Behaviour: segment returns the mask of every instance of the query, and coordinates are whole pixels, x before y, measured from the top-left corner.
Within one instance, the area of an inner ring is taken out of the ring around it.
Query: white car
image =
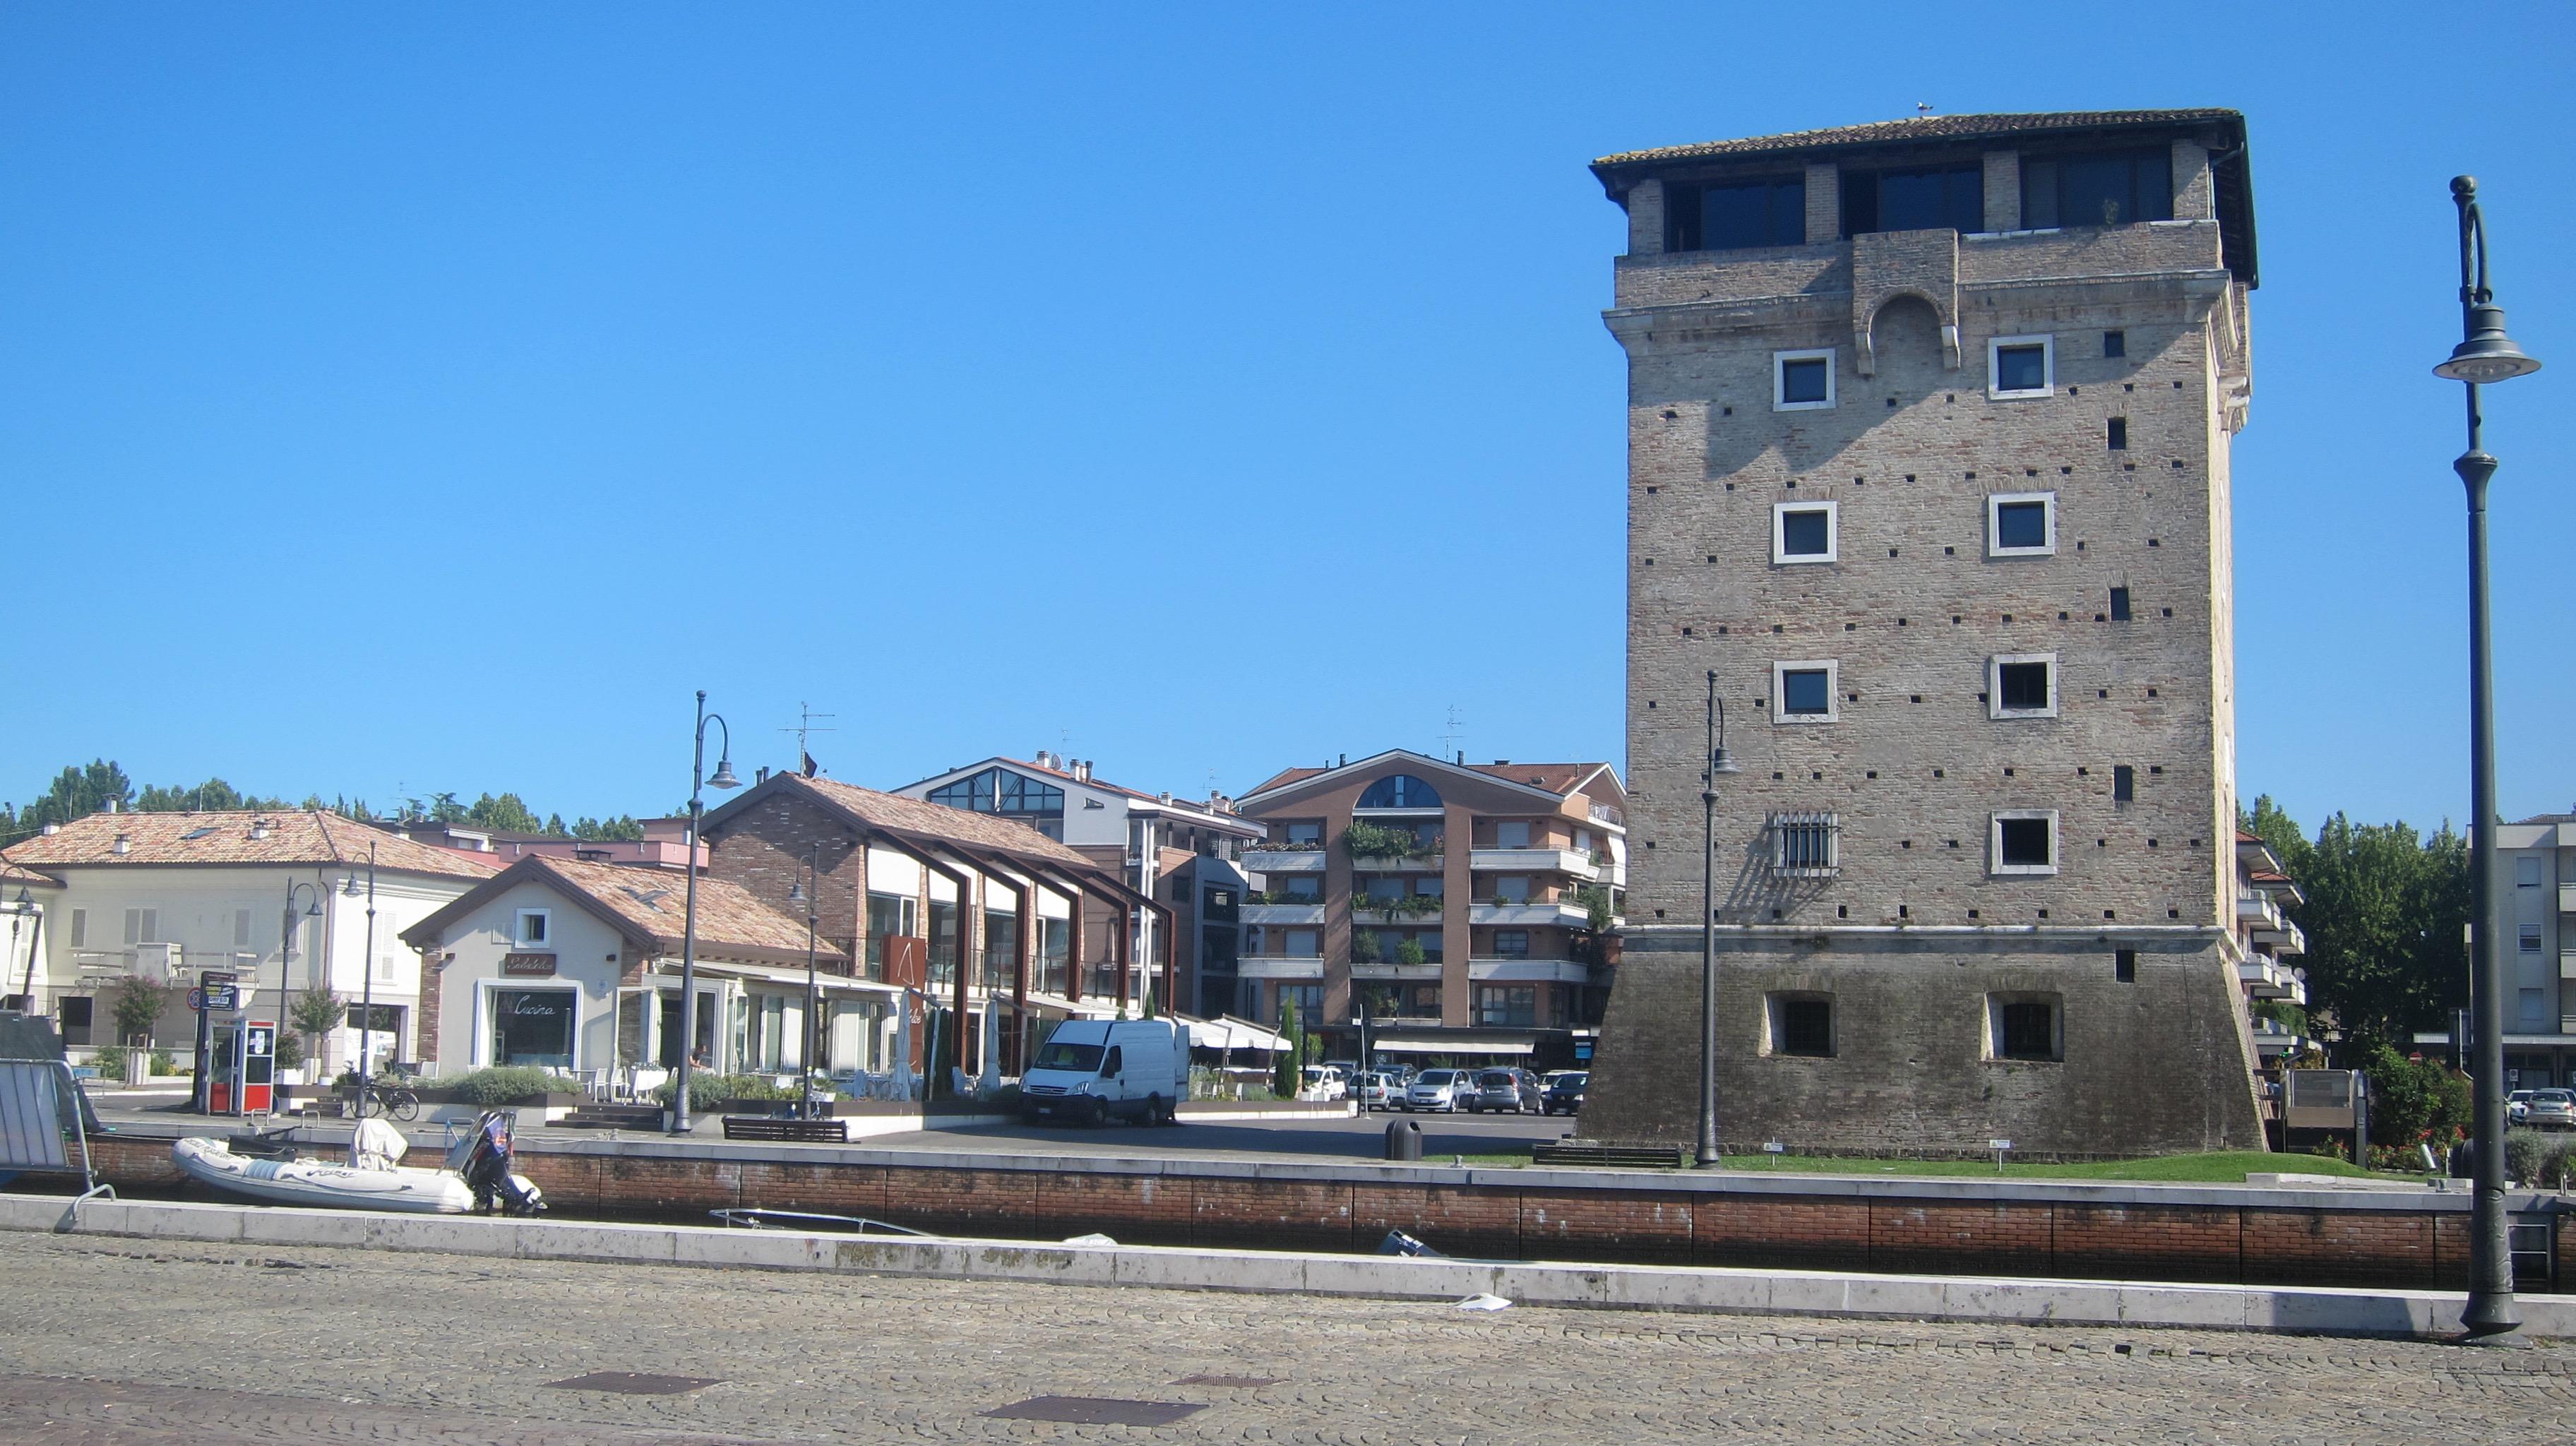
[[[1328,1065],[1307,1065],[1302,1068],[1300,1086],[1295,1097],[1300,1101],[1315,1102],[1327,1102],[1345,1100],[1348,1096],[1348,1086],[1340,1067]]]
[[[1457,1112],[1462,1093],[1473,1089],[1472,1077],[1468,1072],[1450,1069],[1431,1069],[1417,1075],[1405,1092],[1401,1107],[1407,1111]]]
[[[2508,1123],[2519,1124],[2526,1121],[2529,1103],[2537,1090],[2515,1090],[2508,1093],[2506,1104]]]

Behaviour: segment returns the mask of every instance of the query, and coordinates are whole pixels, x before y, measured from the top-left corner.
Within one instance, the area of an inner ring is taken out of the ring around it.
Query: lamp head
[[[789,903],[801,903],[806,901],[806,896],[801,881],[792,881],[786,897]]]
[[[316,890],[314,894],[312,901],[305,912],[307,917],[321,917],[324,911],[320,901],[320,891]]]
[[[365,891],[357,877],[353,874],[345,879],[341,892],[344,896],[352,899],[362,897]]]
[[[721,757],[715,773],[706,780],[709,786],[720,789],[733,789],[741,786],[741,782],[731,769],[728,757]]]
[[[2473,384],[2484,384],[2517,378],[2540,370],[2543,363],[2523,352],[2506,333],[2503,309],[2489,302],[2470,306],[2470,335],[2455,348],[2449,359],[2433,368],[2437,376]]]
[[[1729,775],[1741,773],[1741,767],[1724,748],[1720,747],[1713,752],[1710,764],[1711,775]]]

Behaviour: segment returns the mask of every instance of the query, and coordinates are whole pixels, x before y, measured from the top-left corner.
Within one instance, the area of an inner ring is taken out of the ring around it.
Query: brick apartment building
[[[2230,110],[1928,117],[1611,156],[1592,167],[1630,224],[1606,321],[1630,361],[1629,753],[1635,870],[1623,959],[1582,1129],[1597,1138],[1689,1138],[1695,1125],[1699,1048],[1705,691],[1714,675],[1737,772],[1714,777],[1720,1138],[1830,1148],[1981,1149],[1991,1137],[2073,1154],[2261,1145],[2235,824],[2229,445],[2246,418],[2255,240],[2243,119]]]
[[[1127,788],[1095,777],[1092,760],[1069,759],[1041,749],[1033,762],[998,756],[951,769],[892,791],[897,795],[1021,823],[1081,853],[1134,888],[1167,904],[1172,913],[1171,937],[1160,939],[1161,920],[1149,911],[1136,916],[1140,960],[1171,960],[1169,976],[1157,973],[1139,986],[1185,1012],[1211,1015],[1233,1008],[1241,924],[1236,912],[1247,882],[1237,862],[1244,847],[1262,837],[1262,826],[1239,816],[1221,794],[1202,802]]]
[[[1614,964],[1602,924],[1614,926],[1626,885],[1626,794],[1609,763],[1463,763],[1395,749],[1357,762],[1285,770],[1250,792],[1236,806],[1268,831],[1244,862],[1261,887],[1247,904],[1238,1013],[1266,1022],[1283,1022],[1289,1009],[1326,1036],[1331,1058],[1359,1057],[1357,1021],[1365,1009],[1374,1053],[1398,1058],[1570,1065],[1588,1056]]]

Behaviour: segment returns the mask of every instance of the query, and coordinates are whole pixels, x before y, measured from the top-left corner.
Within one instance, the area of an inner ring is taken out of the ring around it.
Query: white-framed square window
[[[1836,405],[1836,348],[1778,351],[1773,354],[1774,411],[1829,409]]]
[[[541,908],[527,909],[516,910],[512,937],[515,944],[539,948],[551,946],[550,910]]]
[[[1834,660],[1775,660],[1772,704],[1775,723],[1817,723],[1838,721],[1838,662]]]
[[[2053,337],[2047,335],[1998,336],[1989,340],[1989,397],[1996,400],[2049,397],[2053,394]]]
[[[1988,557],[2051,556],[2057,550],[2056,494],[2052,491],[1992,494],[1987,497]]]
[[[2058,812],[2054,810],[2004,810],[1993,813],[1990,825],[1989,873],[1998,876],[2055,875],[2058,871]]]
[[[2058,716],[2058,661],[2055,652],[2012,655],[1994,655],[1990,660],[1987,681],[1990,719],[2053,718]]]
[[[1838,562],[1838,503],[1830,500],[1813,501],[1776,503],[1774,507],[1772,562],[1779,564]]]

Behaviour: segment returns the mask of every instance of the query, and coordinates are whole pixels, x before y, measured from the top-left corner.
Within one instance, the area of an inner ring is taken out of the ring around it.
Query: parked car
[[[1548,1115],[1577,1114],[1582,1106],[1588,1081],[1588,1071],[1563,1071],[1552,1076],[1542,1103],[1542,1113]]]
[[[1466,1072],[1452,1069],[1430,1069],[1419,1074],[1407,1088],[1402,1098],[1401,1108],[1409,1112],[1417,1111],[1456,1112],[1462,1096],[1473,1087]]]
[[[1490,1068],[1473,1073],[1473,1089],[1462,1100],[1469,1112],[1537,1113],[1541,1107],[1542,1091],[1533,1075],[1520,1068]]]
[[[1340,1101],[1348,1097],[1348,1085],[1339,1066],[1325,1064],[1303,1066],[1301,1080],[1296,1096],[1298,1100],[1312,1102]]]
[[[2507,1099],[2508,1122],[2512,1124],[2524,1123],[2529,1103],[2536,1090],[2516,1090],[2509,1093]]]
[[[1031,1124],[1042,1118],[1063,1118],[1096,1126],[1114,1118],[1161,1124],[1175,1123],[1177,1103],[1187,1095],[1188,1050],[1186,1040],[1169,1019],[1153,1020],[1067,1020],[1059,1024],[1040,1049],[1021,1081],[1022,1119]]]
[[[2532,1128],[2559,1130],[2576,1128],[2576,1092],[2568,1089],[2544,1089],[2535,1091],[2527,1104],[2523,1122]]]
[[[1367,1072],[1360,1077],[1355,1091],[1362,1110],[1391,1110],[1396,1108],[1404,1088],[1392,1074],[1384,1072]]]

